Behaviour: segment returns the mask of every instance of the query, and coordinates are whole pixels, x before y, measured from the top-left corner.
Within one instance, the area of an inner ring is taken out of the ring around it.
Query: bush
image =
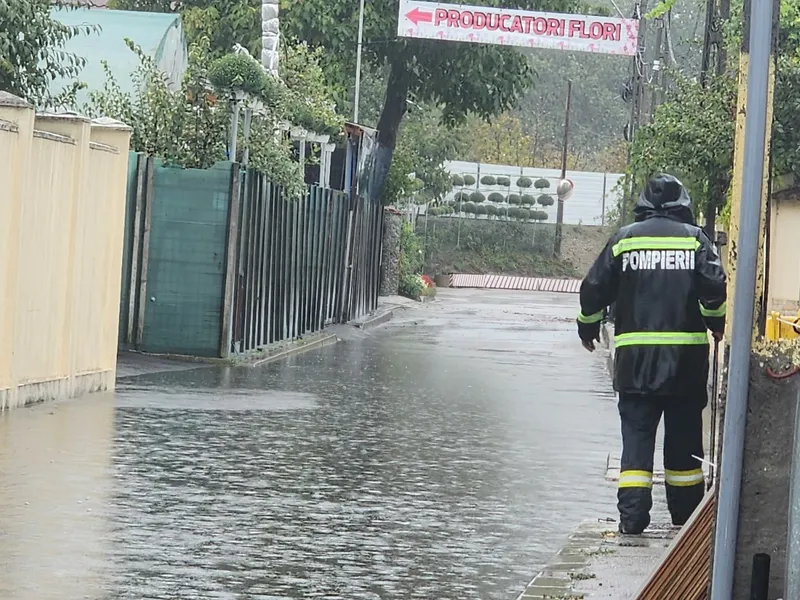
[[[485,206],[486,212],[487,215],[491,216],[495,216],[498,214],[499,208],[493,204],[490,204]]]
[[[540,195],[537,201],[541,206],[552,206],[555,201],[552,196],[545,194]]]
[[[521,209],[517,207],[512,207],[507,209],[507,216],[514,219],[519,218],[520,211]]]
[[[474,176],[470,175],[464,175],[463,177],[464,185],[468,186],[472,186],[476,184],[476,179]]]
[[[509,193],[507,200],[509,204],[515,205],[519,205],[523,202],[521,198],[518,194],[512,193],[510,195]]]
[[[455,202],[459,202],[464,203],[468,201],[469,201],[469,193],[465,192],[460,192],[454,195]]]
[[[463,212],[467,213],[468,214],[475,214],[476,212],[476,205],[471,202],[467,202],[463,207]]]
[[[442,214],[443,214],[440,207],[429,207],[427,211],[427,215],[432,217],[436,217],[441,215]]]
[[[488,175],[481,177],[480,182],[482,183],[481,184],[489,186],[496,185],[497,182],[494,176]]]
[[[413,300],[418,300],[425,289],[425,287],[418,275],[412,274],[401,274],[399,284],[398,294]]]
[[[523,194],[521,198],[522,202],[522,204],[528,206],[532,205],[536,203],[536,197],[530,194]]]
[[[541,178],[534,183],[534,187],[537,189],[541,190],[542,189],[546,189],[550,187],[550,183],[547,179]]]
[[[456,203],[457,202],[453,199],[449,199],[451,200],[447,200],[445,204],[449,207],[454,207]]]
[[[530,188],[533,184],[533,182],[531,178],[527,177],[521,177],[517,180],[516,185],[520,188]]]
[[[525,221],[530,220],[532,215],[531,211],[527,209],[523,208],[521,208],[520,210],[519,208],[518,218]]]
[[[534,210],[536,211],[532,211],[532,218],[537,221],[545,221],[547,220],[549,216],[547,212],[539,210]]]
[[[454,188],[455,187],[463,187],[465,184],[465,179],[461,176],[457,174],[456,174],[451,177],[451,182]]]
[[[508,208],[504,206],[495,207],[497,208],[497,217],[508,217]]]
[[[476,206],[476,214],[479,215],[484,215],[488,214],[487,208],[488,208],[486,205],[480,204]]]
[[[490,202],[497,203],[501,203],[505,201],[505,196],[502,194],[498,192],[494,192],[490,194],[489,193],[488,199]]]
[[[505,176],[501,176],[496,178],[497,185],[508,187],[511,185],[511,180],[509,177]]]
[[[485,197],[482,193],[478,192],[474,192],[469,197],[470,201],[479,204],[485,201]]]

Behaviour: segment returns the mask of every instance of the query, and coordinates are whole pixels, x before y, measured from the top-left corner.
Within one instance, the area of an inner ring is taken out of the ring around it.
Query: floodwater
[[[582,519],[614,514],[614,487],[603,480],[606,455],[618,447],[618,418],[603,358],[583,351],[575,335],[576,296],[526,293],[444,292],[434,304],[410,310],[371,335],[354,334],[349,341],[260,367],[176,370],[121,379],[116,393],[13,411],[0,417],[0,598],[5,600],[142,599],[448,599],[513,600]]]

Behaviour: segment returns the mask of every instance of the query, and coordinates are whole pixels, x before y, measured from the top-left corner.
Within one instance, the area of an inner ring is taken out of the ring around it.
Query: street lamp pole
[[[359,120],[360,88],[361,80],[361,71],[362,51],[364,16],[364,10],[365,0],[360,0],[359,21],[357,48],[356,71],[355,89],[354,110],[354,123],[358,124]]]

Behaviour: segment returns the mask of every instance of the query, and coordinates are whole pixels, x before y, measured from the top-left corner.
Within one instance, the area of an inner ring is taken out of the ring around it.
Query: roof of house
[[[187,52],[181,19],[178,14],[140,12],[87,8],[52,8],[52,17],[67,26],[88,25],[98,28],[95,33],[77,35],[66,43],[64,50],[86,59],[86,64],[78,78],[88,87],[80,94],[79,105],[88,101],[88,91],[102,89],[106,81],[103,62],[107,62],[110,69],[123,91],[130,92],[135,88],[131,77],[139,65],[139,58],[126,46],[125,39],[130,39],[148,55],[154,58],[159,66],[167,75],[169,80],[179,82],[186,68]],[[71,82],[61,79],[53,81],[50,88],[56,92]],[[105,4],[105,0],[91,0],[96,4]]]

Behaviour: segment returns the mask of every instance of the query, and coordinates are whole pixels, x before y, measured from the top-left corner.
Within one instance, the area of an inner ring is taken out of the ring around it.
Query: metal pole
[[[605,204],[606,200],[607,178],[607,173],[604,173],[603,184],[602,204],[601,213],[601,225],[604,226],[605,224]]]
[[[733,586],[737,541],[744,441],[748,399],[756,277],[758,261],[761,202],[765,157],[765,146],[773,16],[773,2],[759,1],[751,4],[744,152],[739,239],[737,250],[738,259],[733,311],[727,398],[721,459],[720,488],[715,536],[711,600],[730,600],[733,596]]]
[[[568,142],[571,102],[572,81],[567,81],[567,88],[563,142],[561,162],[561,180],[566,179],[567,164]],[[563,232],[564,200],[560,196],[557,201],[557,215],[555,236],[554,243],[554,253],[555,257],[559,257],[561,253],[561,245]]]
[[[800,395],[798,401],[798,408],[796,412],[790,486],[789,520],[788,527],[785,600],[800,600]]]
[[[364,8],[365,0],[360,0],[359,23],[357,45],[356,73],[354,108],[354,123],[358,124],[359,120],[360,88],[361,80],[361,69],[364,17]]]
[[[244,145],[242,165],[247,166],[249,160],[251,127],[253,111],[251,108],[245,108],[243,129]]]
[[[237,153],[238,131],[240,108],[238,101],[234,100],[234,105],[232,109],[230,128],[229,155],[229,159],[232,163],[237,161]]]

